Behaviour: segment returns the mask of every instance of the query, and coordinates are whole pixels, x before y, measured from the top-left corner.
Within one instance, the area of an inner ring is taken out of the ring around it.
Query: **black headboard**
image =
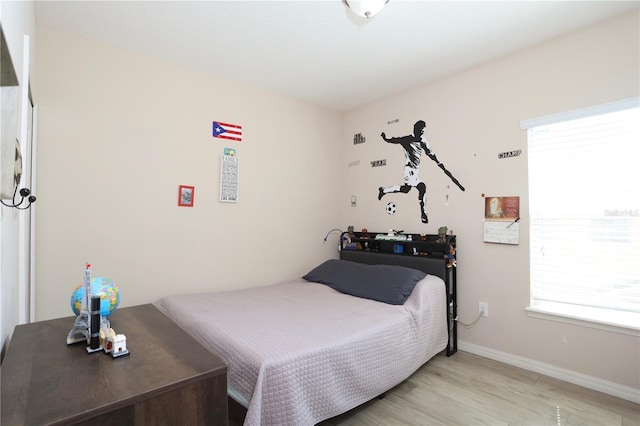
[[[457,306],[456,273],[455,268],[447,268],[447,259],[443,258],[421,256],[403,255],[357,250],[341,250],[339,259],[372,265],[374,264],[397,265],[417,269],[432,275],[440,277],[444,281],[446,290],[447,316],[449,339],[446,351],[447,356],[453,355],[457,350]],[[450,276],[449,272],[453,272],[451,281]]]
[[[374,264],[397,265],[417,269],[439,277],[448,283],[448,277],[446,265],[447,263],[445,259],[424,257],[420,256],[409,256],[384,253],[360,251],[356,250],[342,250],[340,253],[340,259],[350,261],[367,264]]]

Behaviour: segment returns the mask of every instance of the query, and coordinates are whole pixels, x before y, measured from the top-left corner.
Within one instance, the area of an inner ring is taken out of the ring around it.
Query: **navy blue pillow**
[[[425,272],[410,268],[394,265],[369,265],[344,260],[330,259],[315,268],[307,274],[302,277],[309,281],[325,284],[338,291],[354,296],[378,301],[395,305],[402,305],[411,294],[416,284],[426,276]]]

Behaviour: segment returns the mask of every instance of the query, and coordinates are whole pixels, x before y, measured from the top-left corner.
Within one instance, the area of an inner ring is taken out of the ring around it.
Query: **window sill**
[[[621,313],[615,317],[609,310],[559,304],[550,302],[535,302],[529,307],[525,308],[526,313],[531,317],[571,324],[633,336],[640,337],[640,314],[634,313]]]

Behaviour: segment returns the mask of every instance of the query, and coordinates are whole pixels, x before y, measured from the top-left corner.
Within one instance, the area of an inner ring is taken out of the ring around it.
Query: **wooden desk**
[[[116,310],[110,318],[111,326],[118,332],[126,335],[129,355],[116,358],[102,351],[88,354],[84,343],[66,346],[66,337],[74,322],[72,317],[16,326],[1,368],[1,425],[55,425],[80,424],[103,425],[227,425],[228,417],[226,365],[220,358],[208,351],[153,306],[149,304]]]

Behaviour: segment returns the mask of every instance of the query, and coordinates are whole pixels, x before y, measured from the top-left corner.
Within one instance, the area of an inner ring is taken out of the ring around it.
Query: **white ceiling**
[[[640,1],[425,1],[390,0],[380,14],[368,20],[355,16],[341,0],[307,1],[263,1],[36,1],[36,15],[38,23],[235,80],[339,111],[346,111],[407,90],[469,67],[504,55],[639,7]]]

